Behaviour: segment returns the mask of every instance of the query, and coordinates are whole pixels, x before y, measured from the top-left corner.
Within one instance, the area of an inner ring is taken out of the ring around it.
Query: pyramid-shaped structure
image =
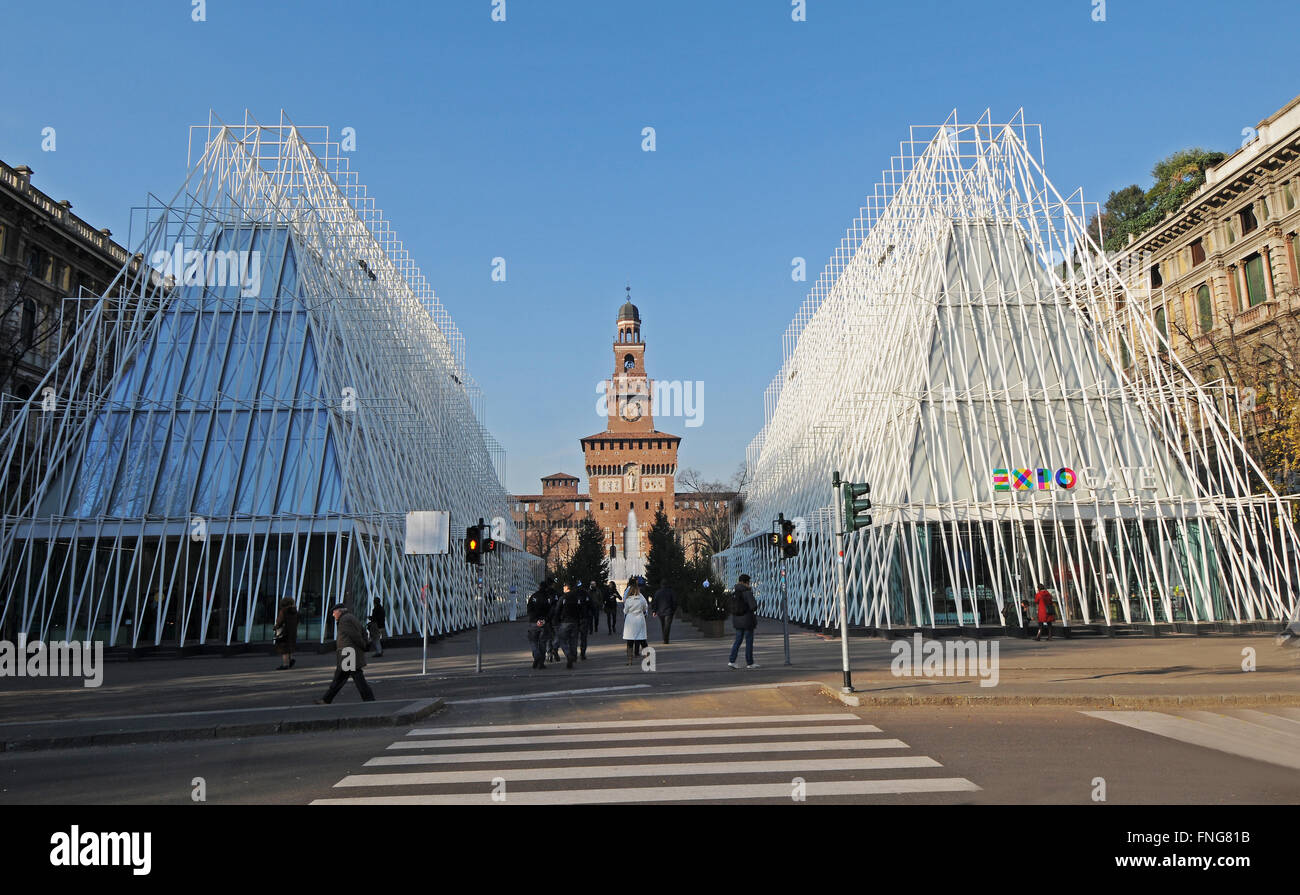
[[[819,625],[837,620],[835,556],[842,542],[850,621],[878,628],[1018,627],[1038,587],[1054,589],[1067,624],[1192,624],[1284,619],[1295,607],[1296,536],[1278,495],[1271,490],[1211,396],[1196,383],[1085,231],[1083,202],[1056,194],[1036,154],[1042,137],[1020,118],[997,125],[987,115],[978,122],[915,129],[786,333],[786,360],[764,396],[768,420],[747,455],[751,484],[732,547],[717,560],[723,575],[751,574],[770,612],[777,613],[783,572],[794,618]],[[832,472],[871,486],[874,525],[842,538]],[[781,569],[765,536],[778,512],[799,521],[803,549]]]
[[[466,369],[463,338],[323,129],[300,128],[283,119],[276,125],[211,123],[195,131],[202,151],[176,198],[144,208],[143,266],[126,267],[61,348],[59,363],[3,434],[7,504],[0,534],[3,615],[35,638],[82,637],[135,646],[246,642],[269,639],[280,601],[293,600],[307,624],[299,636],[324,639],[330,606],[345,601],[364,616],[376,599],[385,607],[389,632],[415,632],[426,622],[433,633],[472,626],[483,593],[488,621],[507,614],[506,592],[528,592],[537,562],[522,552],[496,468],[498,447],[479,421],[479,393]],[[458,555],[407,556],[404,517],[411,510],[446,510],[453,529],[490,517],[501,545],[480,585]]]

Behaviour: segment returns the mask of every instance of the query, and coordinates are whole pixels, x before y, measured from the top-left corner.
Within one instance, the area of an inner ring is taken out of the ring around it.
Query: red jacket
[[[1038,620],[1040,623],[1054,621],[1055,619],[1053,602],[1050,593],[1044,589],[1036,593],[1035,598],[1037,605]]]

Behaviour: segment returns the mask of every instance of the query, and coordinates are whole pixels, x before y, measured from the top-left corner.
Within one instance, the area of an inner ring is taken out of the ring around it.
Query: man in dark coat
[[[603,600],[603,604],[607,620],[608,630],[608,634],[613,635],[615,633],[618,598],[618,594],[616,586],[611,582],[607,582],[605,589]]]
[[[317,704],[330,704],[349,677],[353,679],[364,701],[374,701],[376,697],[364,677],[366,637],[362,626],[344,603],[333,606],[332,614],[336,622],[336,672],[330,687],[324,697],[318,700]]]
[[[592,618],[596,613],[593,609],[591,596],[588,590],[580,580],[575,586],[574,591],[577,595],[583,611],[583,616],[578,626],[579,638],[578,646],[580,659],[585,661],[588,644],[589,627]]]
[[[546,629],[549,624],[553,597],[550,579],[546,579],[527,602],[527,612],[529,627],[527,636],[532,651],[534,669],[544,669],[547,649],[546,636]]]
[[[572,669],[578,654],[579,627],[586,619],[586,604],[583,593],[566,584],[558,605],[557,614],[558,629],[557,634],[559,645],[564,651],[567,668]]]
[[[561,595],[556,588],[556,584],[552,578],[549,593],[549,600],[547,624],[544,630],[543,638],[546,644],[546,660],[550,662],[560,662],[559,649],[559,639],[560,623],[558,615],[561,599]]]
[[[665,583],[654,593],[653,602],[653,612],[659,619],[661,623],[662,635],[664,644],[669,644],[671,627],[676,608],[676,596],[669,583]]]
[[[744,639],[746,648],[746,667],[752,669],[758,667],[753,658],[753,640],[756,623],[757,604],[755,596],[750,585],[750,577],[746,574],[741,574],[733,594],[733,624],[736,634],[731,650],[728,666],[735,669],[740,645]]]

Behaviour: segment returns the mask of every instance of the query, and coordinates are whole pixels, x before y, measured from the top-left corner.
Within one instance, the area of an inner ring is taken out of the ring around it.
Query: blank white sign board
[[[449,511],[410,511],[406,516],[405,553],[409,555],[416,554],[448,554],[450,545]]]

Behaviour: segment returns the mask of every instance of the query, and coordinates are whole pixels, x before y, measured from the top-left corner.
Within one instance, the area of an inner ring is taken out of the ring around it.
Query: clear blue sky
[[[807,0],[807,22],[792,22],[790,0],[507,0],[505,23],[491,21],[492,0],[329,2],[325,0],[207,0],[207,22],[191,22],[191,0],[44,0],[9,10],[0,68],[6,95],[0,110],[0,159],[34,167],[36,184],[95,225],[126,235],[130,210],[150,192],[170,196],[183,178],[188,125],[208,116],[276,118],[282,107],[298,123],[357,129],[352,163],[467,336],[471,371],[487,391],[488,424],[509,452],[511,490],[535,490],[539,476],[561,470],[582,475],[578,438],[603,427],[595,415],[595,383],[610,372],[614,318],[629,278],[642,313],[651,376],[705,382],[703,426],[665,419],[660,427],[685,436],[680,462],[719,479],[730,475],[762,421],[762,391],[780,363],[780,336],[808,288],[790,279],[791,257],[804,256],[813,280],[911,124],[940,123],[953,108],[972,120],[988,108],[1002,121],[1024,106],[1028,120],[1043,123],[1047,172],[1064,195],[1081,185],[1088,201],[1135,181],[1147,186],[1152,162],[1185,145],[1234,150],[1242,132],[1300,93],[1300,6],[1265,0],[1108,1],[1105,22],[1092,21],[1093,0],[883,3],[854,0]],[[657,152],[640,150],[644,126],[657,128]],[[56,127],[57,151],[41,152],[41,130]],[[507,282],[491,281],[491,259],[507,260]]]

